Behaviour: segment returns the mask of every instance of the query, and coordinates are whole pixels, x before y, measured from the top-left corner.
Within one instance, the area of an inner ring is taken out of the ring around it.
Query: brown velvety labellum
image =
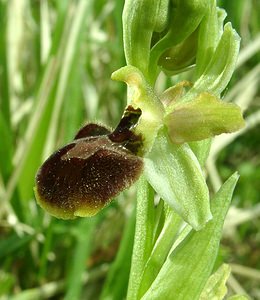
[[[141,144],[141,137],[134,137],[134,134],[128,129],[134,125],[131,118],[131,120],[124,123],[120,131],[120,123],[117,128],[119,137],[115,134],[111,137],[112,133],[103,126],[91,123],[82,128],[76,136],[74,141],[57,151],[46,160],[39,170],[36,176],[36,183],[35,192],[37,201],[41,207],[45,209],[51,214],[59,218],[68,219],[74,218],[78,216],[90,216],[94,215],[112,200],[116,195],[136,181],[142,172],[143,164],[142,158],[130,151],[128,147],[123,145],[132,146],[136,152]]]

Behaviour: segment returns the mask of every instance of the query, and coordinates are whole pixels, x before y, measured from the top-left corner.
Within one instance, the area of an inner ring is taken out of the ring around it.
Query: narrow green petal
[[[166,90],[161,94],[160,99],[164,106],[166,107],[170,105],[175,104],[179,101],[182,96],[184,96],[186,92],[186,88],[190,88],[192,87],[192,83],[188,81],[182,81],[171,87]]]

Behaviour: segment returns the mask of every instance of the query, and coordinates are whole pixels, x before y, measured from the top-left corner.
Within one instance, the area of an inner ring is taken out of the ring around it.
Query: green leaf
[[[64,289],[64,282],[62,281],[56,281],[52,282],[45,283],[43,286],[42,284],[35,288],[32,288],[23,290],[16,294],[9,297],[8,299],[11,300],[31,300],[50,299],[54,297],[59,293],[62,293]]]
[[[10,130],[11,128],[11,111],[10,107],[11,105],[10,88],[10,84],[11,86],[10,80],[12,77],[8,74],[10,69],[8,59],[9,44],[11,43],[8,40],[8,22],[10,22],[10,18],[11,17],[7,18],[8,14],[8,9],[9,3],[0,2],[0,24],[2,31],[0,38],[0,45],[2,45],[0,48],[0,64],[1,68],[0,77],[0,110],[3,119],[4,117],[6,127]]]
[[[170,208],[166,205],[168,207],[165,220],[164,225],[156,241],[151,254],[146,264],[143,272],[142,279],[139,290],[138,295],[138,299],[142,297],[148,289],[156,277],[168,255],[174,241],[182,223],[182,219]]]
[[[35,237],[32,235],[25,235],[21,237],[20,237],[15,234],[13,234],[8,237],[8,238],[1,240],[0,241],[0,259],[1,259],[10,255],[12,255],[13,252],[18,253],[19,250],[26,245],[30,243],[30,241]]]
[[[232,296],[227,298],[227,300],[249,300],[249,298],[243,295],[234,295]]]
[[[74,254],[70,264],[68,272],[66,277],[67,283],[65,295],[64,300],[81,299],[82,282],[82,278],[83,274],[86,268],[86,263],[87,259],[90,254],[92,244],[93,232],[97,221],[97,217],[95,220],[81,219],[77,228],[77,240],[75,246]]]
[[[15,275],[11,273],[8,273],[2,270],[0,270],[0,298],[3,299],[7,299],[6,295],[11,293],[15,284],[15,279],[16,281]]]
[[[212,200],[212,208],[213,220],[208,223],[203,229],[197,232],[193,230],[187,236],[171,253],[168,257],[157,277],[145,295],[141,300],[148,300],[163,299],[168,300],[172,299],[177,300],[183,300],[198,299],[212,271],[217,254],[221,237],[223,224],[232,196],[232,194],[239,176],[235,173],[225,182]]]
[[[0,152],[1,161],[0,159],[0,174],[3,178],[4,182],[7,182],[12,170],[12,157],[13,151],[12,138],[12,134],[9,129],[3,115],[1,111],[0,112],[0,135],[1,139]]]
[[[227,292],[226,282],[230,274],[231,270],[230,266],[226,264],[223,264],[215,273],[210,276],[200,296],[199,300],[222,300],[226,294]]]
[[[172,141],[177,144],[186,142],[203,140],[223,133],[228,133],[236,131],[245,125],[240,108],[236,105],[231,103],[225,103],[209,93],[201,93],[200,95],[190,102],[176,105],[172,112],[166,115],[165,119],[165,123]]]
[[[202,228],[211,218],[208,189],[201,168],[194,154],[187,144],[180,145],[176,145],[171,142],[166,132],[166,129],[162,128],[159,132],[154,144],[153,148],[144,160],[145,162],[145,167],[144,171],[147,179],[152,186],[162,199],[166,201],[179,215],[195,229],[198,230]]]
[[[130,300],[136,299],[139,288],[141,282],[143,270],[152,250],[153,242],[154,215],[154,194],[153,190],[149,185],[143,175],[141,177],[138,183],[137,203],[136,214],[136,223],[134,243],[131,266],[130,276],[127,295],[127,299]]]

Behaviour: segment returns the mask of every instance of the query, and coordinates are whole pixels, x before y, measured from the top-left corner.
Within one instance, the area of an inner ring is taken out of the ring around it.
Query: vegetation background
[[[116,296],[118,290],[125,291],[127,286],[134,231],[135,186],[126,192],[94,218],[63,221],[51,217],[36,205],[33,192],[35,174],[42,161],[55,149],[72,140],[78,129],[87,121],[97,121],[114,127],[120,119],[126,103],[126,90],[124,85],[110,80],[111,73],[125,64],[122,37],[122,23],[121,18],[124,1],[106,0],[0,0],[0,218],[0,299],[98,299],[103,290],[112,290]],[[213,193],[237,169],[241,175],[225,225],[218,263],[229,262],[232,268],[232,275],[228,281],[229,293],[246,293],[253,299],[260,299],[260,87],[260,2],[256,0],[221,0],[217,4],[226,10],[228,15],[226,20],[231,22],[242,38],[241,49],[236,71],[225,93],[226,101],[235,102],[243,108],[247,123],[247,127],[235,134],[218,136],[214,141],[207,166],[208,181]],[[191,74],[187,72],[169,79],[162,74],[157,83],[158,92],[185,78],[189,79]],[[122,268],[123,272],[113,282],[113,275]]]

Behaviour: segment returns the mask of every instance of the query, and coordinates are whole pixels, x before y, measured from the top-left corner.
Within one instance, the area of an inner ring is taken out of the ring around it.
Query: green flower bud
[[[196,55],[197,51],[198,35],[198,30],[195,30],[189,37],[180,43],[175,46],[168,49],[161,55],[159,59],[158,64],[167,75],[171,75],[185,71],[190,66],[195,64]]]
[[[222,14],[223,19],[219,15],[219,22],[218,19],[218,13],[220,9],[216,7],[216,0],[209,0],[209,11],[202,20],[199,28],[198,45],[197,53],[196,58],[196,73],[197,79],[201,75],[209,63],[215,51],[220,38],[223,32],[223,27],[224,15]],[[223,10],[220,11],[223,12]]]
[[[155,0],[126,0],[125,2],[123,14],[123,24],[124,46],[126,60],[128,65],[132,65],[140,69],[145,76],[149,78],[148,70],[150,57],[150,48],[153,32],[160,32],[164,30],[167,24],[168,18],[168,14],[169,0],[163,0],[159,1]]]
[[[170,19],[168,28],[166,33],[151,50],[150,67],[150,73],[157,74],[156,70],[157,64],[158,64],[168,71],[173,71],[180,70],[191,64],[194,60],[194,55],[196,54],[197,46],[197,33],[194,32],[199,28],[199,26],[203,18],[210,8],[207,0],[198,0],[192,1],[186,0],[182,1],[178,0],[173,0],[170,9]],[[167,59],[169,62],[167,65]]]

